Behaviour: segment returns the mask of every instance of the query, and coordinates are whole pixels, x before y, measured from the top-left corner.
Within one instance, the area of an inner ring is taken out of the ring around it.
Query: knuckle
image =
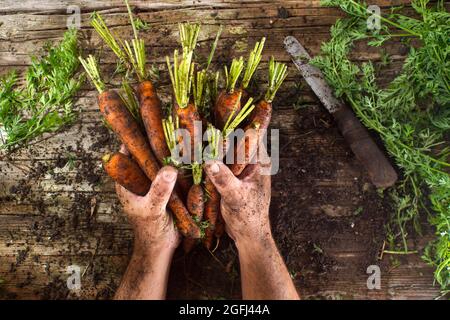
[[[151,203],[152,202],[159,203],[169,195],[171,190],[168,185],[160,183],[158,183],[153,185],[151,190],[149,199]]]
[[[221,175],[219,175],[217,176],[212,179],[215,183],[215,184],[220,186],[222,187],[226,186],[226,182],[224,177]]]
[[[155,199],[153,200],[159,201],[164,197],[165,197],[168,192],[167,188],[163,186],[162,185],[159,189],[155,190],[155,191],[153,195]]]
[[[223,187],[227,187],[231,185],[232,177],[229,175],[225,175],[225,174],[218,177],[217,178],[217,183]]]

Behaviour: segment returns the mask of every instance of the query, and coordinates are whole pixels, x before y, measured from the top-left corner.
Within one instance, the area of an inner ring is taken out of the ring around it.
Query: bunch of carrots
[[[255,105],[247,90],[251,80],[261,60],[265,39],[258,41],[245,62],[243,57],[233,60],[230,67],[224,66],[225,87],[220,90],[221,71],[211,71],[211,64],[222,29],[219,30],[205,64],[194,62],[194,55],[200,30],[200,24],[179,24],[181,49],[174,51],[173,60],[166,56],[167,65],[173,88],[172,104],[168,111],[163,109],[152,79],[152,74],[146,67],[146,55],[144,39],[140,38],[129,4],[125,0],[135,37],[130,42],[119,38],[105,23],[99,13],[92,16],[93,27],[118,58],[118,64],[126,70],[120,92],[108,89],[101,77],[96,59],[91,54],[87,59],[79,58],[93,84],[99,93],[98,104],[107,126],[113,130],[130,154],[121,153],[107,154],[102,158],[105,171],[115,181],[133,193],[144,197],[162,165],[171,165],[178,169],[177,185],[167,205],[173,215],[177,227],[184,237],[183,247],[187,254],[201,241],[210,251],[224,234],[225,226],[220,213],[220,196],[213,184],[203,172],[202,162],[206,159],[221,159],[227,151],[227,136],[237,128],[262,130],[268,128],[272,112],[272,102],[277,91],[287,75],[287,66],[274,61],[273,56],[269,62],[269,81],[266,94]],[[235,176],[240,175],[257,151],[259,140],[242,138],[236,145],[235,155],[240,149],[245,155],[244,161],[229,165]],[[180,156],[190,155],[190,163],[180,162]],[[189,135],[181,135],[178,129],[184,129]],[[197,130],[199,122],[205,130]],[[202,140],[204,133],[207,141]]]

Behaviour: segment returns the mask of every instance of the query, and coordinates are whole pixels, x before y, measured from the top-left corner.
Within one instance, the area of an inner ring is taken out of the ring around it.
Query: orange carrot
[[[186,129],[189,133],[190,137],[191,157],[192,155],[191,161],[194,161],[193,157],[195,152],[195,138],[199,139],[201,140],[201,132],[197,133],[200,135],[198,138],[195,135],[195,121],[202,121],[197,109],[193,103],[189,103],[186,107],[182,108],[175,102],[175,111],[179,119],[180,128]]]
[[[187,209],[197,222],[199,222],[202,220],[204,212],[205,195],[202,186],[199,184],[194,184],[191,188],[188,194],[187,199]],[[183,246],[185,253],[189,253],[194,247],[196,243],[196,239],[189,238],[185,238],[183,242]]]
[[[219,94],[216,102],[214,108],[214,116],[215,124],[218,129],[223,130],[226,123],[233,113],[235,117],[238,114],[241,108],[241,103],[240,99],[242,90],[235,90],[231,93],[227,92],[226,90],[222,90]]]
[[[192,183],[192,179],[188,170],[184,168],[178,168],[178,170],[177,185],[183,196],[183,199],[186,200],[186,198],[190,190],[193,185]]]
[[[98,98],[98,102],[100,110],[106,121],[117,135],[128,150],[133,156],[149,179],[153,181],[157,176],[159,169],[158,163],[151,151],[149,145],[139,127],[117,93],[114,91],[110,90],[101,92]],[[183,235],[195,238],[200,238],[200,230],[190,215],[183,203],[178,196],[176,192],[173,192],[169,201],[169,207],[173,213],[176,219],[176,223],[180,231]]]
[[[205,189],[207,196],[207,200],[205,205],[204,220],[208,222],[208,226],[205,231],[205,237],[203,241],[206,248],[211,249],[213,243],[215,232],[217,220],[220,210],[220,195],[211,180],[206,175],[205,182]]]
[[[128,190],[137,195],[142,196],[146,195],[150,188],[151,182],[140,168],[136,162],[124,154],[118,152],[113,154],[107,154],[102,157],[103,162],[103,166],[107,174],[116,182]]]
[[[200,184],[196,184],[191,187],[191,188],[188,194],[187,201],[187,208],[190,213],[195,217],[197,221],[201,221],[202,217],[203,217],[204,205],[204,194],[202,186]]]
[[[257,127],[261,130],[265,130],[268,129],[271,120],[272,114],[272,103],[267,101],[263,99],[258,102],[250,118],[250,122],[252,127]]]
[[[140,112],[147,134],[150,145],[154,154],[157,158],[160,164],[163,164],[164,159],[168,158],[171,154],[166,142],[163,129],[162,120],[162,113],[161,102],[153,85],[152,82],[147,80],[142,82],[138,86],[137,91],[140,107]],[[183,194],[187,194],[192,184],[188,176],[181,170],[178,175],[177,183],[178,187]]]
[[[137,94],[140,106],[140,112],[147,134],[149,142],[153,152],[161,165],[164,159],[170,156],[170,152],[166,144],[162,123],[162,114],[161,103],[158,97],[152,82],[147,80],[140,83],[137,88]]]

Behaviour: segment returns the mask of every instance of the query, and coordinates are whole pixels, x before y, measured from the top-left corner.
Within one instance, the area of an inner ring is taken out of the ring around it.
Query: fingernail
[[[165,181],[168,182],[172,182],[176,179],[177,175],[177,172],[173,170],[166,170],[163,174],[162,176]]]
[[[214,175],[218,173],[219,173],[220,169],[220,166],[215,162],[209,162],[211,163],[207,163],[207,170]]]

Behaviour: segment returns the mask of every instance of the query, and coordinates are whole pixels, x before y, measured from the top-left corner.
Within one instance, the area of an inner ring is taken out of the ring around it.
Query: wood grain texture
[[[294,67],[290,64],[290,73],[275,102],[272,128],[280,129],[280,171],[273,179],[271,214],[272,227],[278,245],[298,288],[306,299],[432,299],[439,295],[439,289],[433,285],[433,270],[422,262],[419,255],[396,257],[400,266],[387,255],[378,260],[385,236],[383,227],[391,210],[389,201],[378,196],[362,168],[344,142],[333,121],[307,87]],[[74,102],[80,115],[74,125],[56,134],[51,134],[9,154],[0,154],[0,280],[0,297],[24,299],[100,299],[111,298],[126,267],[132,248],[133,235],[116,199],[112,182],[101,170],[101,155],[118,149],[118,141],[102,124],[96,101],[96,92],[86,83]],[[162,73],[157,87],[164,101],[169,101],[170,85],[163,58],[177,46],[177,23],[184,20],[204,22],[200,38],[200,52],[208,52],[210,43],[221,23],[225,28],[216,59],[225,62],[242,54],[264,35],[268,38],[262,61],[267,61],[270,55],[281,61],[290,61],[282,46],[284,36],[291,35],[299,38],[312,56],[319,52],[321,43],[329,38],[329,28],[343,13],[337,9],[319,7],[319,1],[205,1],[131,1],[141,19],[149,23],[151,30],[143,33],[147,46],[149,64],[154,63]],[[60,40],[66,28],[68,5],[78,5],[81,9],[83,53],[102,54],[102,74],[111,74],[115,67],[114,57],[102,44],[89,25],[89,15],[94,11],[102,12],[108,25],[124,37],[131,36],[126,9],[121,0],[103,1],[62,1],[2,0],[0,11],[0,75],[14,68],[22,72],[30,62],[29,55],[38,55],[43,44]],[[169,283],[169,298],[240,298],[238,261],[234,245],[225,238],[213,256],[200,247],[186,258],[180,250],[175,256]],[[407,53],[401,42],[392,42],[386,49],[394,63],[388,68],[380,69],[387,81],[397,74]],[[71,292],[66,288],[67,268],[71,265],[79,265],[83,271],[81,292]],[[381,266],[382,290],[368,290],[366,268],[372,264]],[[358,43],[352,56],[357,60],[379,60],[381,55],[379,50]],[[263,63],[257,74],[258,84],[265,83],[268,63]],[[410,3],[403,0],[391,1],[375,1],[382,6]],[[413,248],[423,250],[426,238],[410,242]],[[117,85],[121,79],[108,79],[111,85]],[[295,111],[293,105],[302,106]]]

